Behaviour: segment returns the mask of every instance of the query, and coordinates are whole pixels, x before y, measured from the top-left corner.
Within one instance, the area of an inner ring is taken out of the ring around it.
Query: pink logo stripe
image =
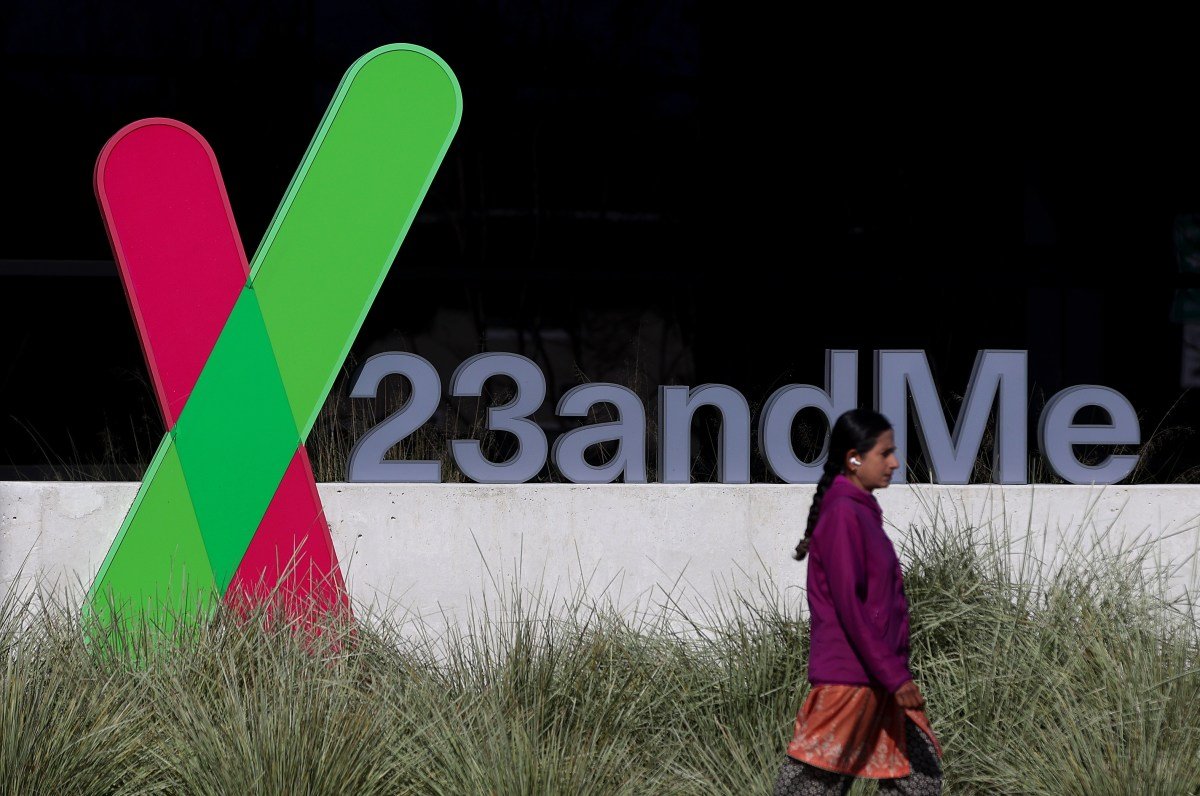
[[[288,619],[301,618],[313,611],[319,614],[350,612],[345,586],[305,448],[300,446],[289,466],[273,499],[236,572],[226,595],[231,604],[242,606],[260,606],[276,589]]]
[[[110,139],[96,162],[95,187],[167,429],[173,428],[248,277],[248,265],[214,154],[204,139],[188,125],[169,119],[146,119],[128,125]]]

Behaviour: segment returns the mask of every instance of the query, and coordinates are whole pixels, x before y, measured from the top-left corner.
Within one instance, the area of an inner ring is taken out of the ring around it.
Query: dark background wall
[[[214,145],[248,250],[260,238],[342,73],[359,54],[389,41],[416,42],[437,51],[456,69],[465,95],[462,127],[355,346],[354,357],[401,346],[422,348],[443,367],[484,348],[526,351],[553,368],[558,392],[583,377],[734,385],[756,403],[787,381],[820,383],[826,346],[861,350],[863,402],[869,402],[871,348],[926,348],[951,411],[980,348],[1028,348],[1034,417],[1044,398],[1073,383],[1105,384],[1126,394],[1143,415],[1143,433],[1170,430],[1151,451],[1155,480],[1190,479],[1198,408],[1183,367],[1184,327],[1170,317],[1177,292],[1200,284],[1181,269],[1175,229],[1200,208],[1200,159],[1173,103],[1149,98],[1161,75],[1121,70],[1119,82],[1091,62],[1074,72],[986,77],[958,52],[883,36],[868,38],[836,21],[743,7],[710,10],[697,2],[309,2],[109,3],[9,1],[0,6],[0,86],[6,103],[0,137],[6,198],[0,225],[0,468],[13,477],[37,473],[38,465],[110,455],[136,460],[161,432],[140,352],[91,189],[93,161],[110,134],[137,117],[170,116],[191,123]]]

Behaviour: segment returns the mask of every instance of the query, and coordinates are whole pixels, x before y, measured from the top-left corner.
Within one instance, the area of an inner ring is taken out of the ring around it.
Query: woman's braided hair
[[[845,412],[837,420],[831,429],[828,453],[821,478],[818,482],[809,513],[804,536],[796,546],[793,557],[797,560],[803,560],[807,555],[811,537],[818,521],[823,500],[826,492],[836,476],[843,470],[846,454],[853,449],[861,455],[872,449],[881,435],[893,427],[883,415],[871,409],[860,408]]]

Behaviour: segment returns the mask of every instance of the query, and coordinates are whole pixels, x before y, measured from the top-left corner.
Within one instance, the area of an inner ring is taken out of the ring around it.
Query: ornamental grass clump
[[[661,590],[655,611],[620,609],[606,594],[557,597],[501,579],[465,618],[422,622],[398,611],[359,612],[353,624],[338,616],[319,627],[289,624],[274,614],[209,609],[202,619],[153,624],[125,615],[100,632],[65,600],[11,586],[0,609],[0,794],[709,794],[768,793],[805,693],[808,630],[802,590],[777,586],[791,561],[783,550],[753,589],[726,589],[715,603],[688,608],[682,588]],[[1028,547],[1011,552],[1012,534],[936,521],[903,533],[902,554],[912,618],[912,664],[945,754],[946,792],[1047,794],[1200,793],[1200,620],[1192,597],[1168,598],[1155,571],[1139,554],[1076,546],[1059,566],[1039,566]],[[875,784],[860,781],[851,793],[872,793]]]

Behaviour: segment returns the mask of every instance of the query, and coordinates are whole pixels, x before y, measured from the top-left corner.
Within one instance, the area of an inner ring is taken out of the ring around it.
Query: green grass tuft
[[[727,592],[717,604],[688,612],[669,600],[660,613],[630,616],[606,601],[578,596],[558,602],[513,587],[461,622],[441,629],[394,624],[386,615],[363,616],[352,626],[332,622],[317,638],[264,616],[239,618],[224,610],[190,630],[178,624],[170,637],[119,622],[117,648],[91,643],[76,606],[9,594],[0,603],[0,794],[769,794],[798,707],[806,693],[807,628],[799,592],[784,597],[768,577],[756,593]],[[901,548],[912,615],[913,666],[944,750],[948,794],[1200,794],[1200,634],[1195,602],[1166,599],[1134,558],[1093,554],[1074,558],[1070,568],[1037,576],[1010,564],[1005,544],[969,528],[913,528]],[[875,792],[865,781],[853,793]]]

